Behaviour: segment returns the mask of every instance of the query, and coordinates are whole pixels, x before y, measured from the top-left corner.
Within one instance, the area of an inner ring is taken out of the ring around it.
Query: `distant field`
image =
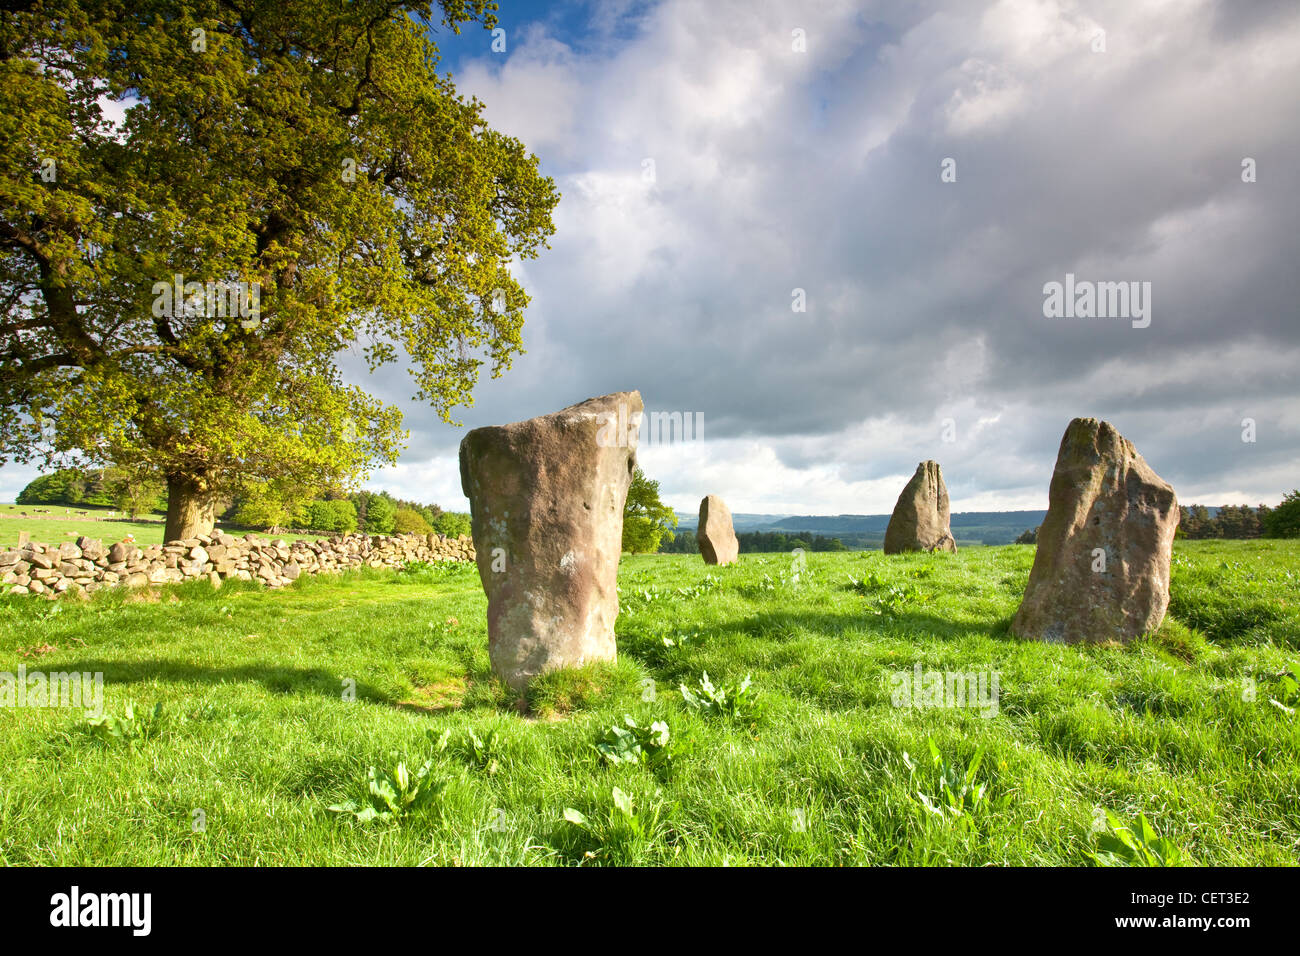
[[[1203,865],[1300,865],[1300,701],[1284,674],[1300,658],[1300,541],[1177,541],[1169,616],[1159,634],[1118,649],[1023,642],[1007,634],[1024,588],[1033,546],[979,547],[958,553],[885,557],[881,552],[809,555],[796,581],[789,556],[742,555],[737,566],[712,568],[688,554],[626,557],[620,569],[619,661],[541,678],[530,691],[528,713],[493,679],[488,659],[485,602],[476,569],[468,564],[305,577],[278,593],[240,582],[214,591],[204,582],[129,593],[107,588],[86,603],[0,596],[0,671],[102,672],[107,712],[119,719],[118,733],[98,731],[79,710],[0,707],[0,865],[819,864],[1083,865],[1106,824],[1103,809],[1128,823],[1142,814],[1192,862]],[[428,762],[438,790],[430,804],[399,823],[366,825],[327,809],[348,800],[367,800],[367,768]],[[995,714],[967,707],[919,708],[897,704],[890,682],[901,672],[996,672],[1001,692]],[[642,728],[663,720],[679,755],[670,764],[609,763],[595,747],[631,714]],[[766,710],[753,720],[690,708],[678,685],[698,688],[703,674],[732,688],[749,674]],[[957,787],[980,753],[974,787],[951,809],[931,740]]]
[[[838,537],[852,549],[881,549],[891,514],[779,516],[735,513],[733,519],[736,533],[777,531],[799,536],[818,534],[828,537]],[[1046,511],[1031,511],[997,512],[953,512],[950,517],[950,527],[959,547],[1010,544],[1021,534],[1042,524]],[[693,514],[678,512],[680,530],[695,531],[698,518]]]
[[[57,544],[82,535],[102,539],[106,542],[122,540],[127,534],[133,534],[139,545],[162,543],[164,527],[161,515],[152,520],[129,521],[124,518],[109,518],[112,509],[87,507],[68,508],[64,506],[0,504],[0,548],[12,547],[17,543],[19,532],[25,530],[30,533],[32,540]],[[286,540],[321,537],[317,535],[276,534]],[[241,535],[247,532],[232,529],[231,533]],[[87,517],[79,517],[78,512],[87,511]],[[36,515],[37,509],[51,513]]]

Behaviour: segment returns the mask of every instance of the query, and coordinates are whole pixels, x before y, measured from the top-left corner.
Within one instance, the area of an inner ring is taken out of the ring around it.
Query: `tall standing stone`
[[[891,516],[884,539],[883,549],[886,554],[894,554],[910,551],[957,551],[956,545],[950,529],[950,511],[949,498],[939,464],[931,459],[919,464],[912,478],[901,493]]]
[[[618,612],[617,571],[621,550],[624,507],[636,461],[635,450],[643,404],[639,392],[629,391],[593,398],[555,413],[507,425],[478,428],[466,435],[459,448],[462,489],[471,502],[472,532],[478,569],[488,600],[489,651],[494,670],[511,688],[520,689],[545,670],[616,658],[614,626]]]
[[[706,564],[715,565],[726,565],[736,561],[739,550],[738,540],[734,531],[731,512],[719,496],[710,494],[701,500],[697,528],[697,541],[700,552]]]
[[[1037,549],[1024,598],[1010,628],[1016,636],[1052,642],[1125,642],[1159,627],[1168,605],[1172,542],[1180,515],[1174,490],[1145,463],[1132,444],[1109,423],[1090,418],[1074,418],[1062,439],[1050,487],[1049,509],[1038,534]]]

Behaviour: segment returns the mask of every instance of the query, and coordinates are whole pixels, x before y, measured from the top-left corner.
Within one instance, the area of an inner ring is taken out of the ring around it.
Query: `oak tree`
[[[638,467],[634,471],[625,503],[622,539],[622,551],[634,553],[652,553],[658,550],[661,540],[673,541],[678,519],[675,512],[661,501],[659,495],[659,482],[648,479],[642,469]]]
[[[480,102],[462,97],[438,66],[435,32],[496,21],[486,0],[426,2],[283,0],[35,0],[0,11],[0,460],[116,466],[166,480],[168,540],[212,529],[216,500],[252,496],[310,497],[312,488],[353,486],[373,466],[394,461],[404,439],[399,410],[344,380],[338,357],[349,351],[365,358],[371,372],[399,362],[414,376],[415,394],[450,422],[453,407],[469,404],[483,365],[497,376],[521,350],[522,312],[528,300],[510,267],[545,247],[559,194],[522,143],[488,126]]]

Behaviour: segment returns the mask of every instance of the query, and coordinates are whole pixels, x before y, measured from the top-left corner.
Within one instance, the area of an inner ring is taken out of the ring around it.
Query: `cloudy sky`
[[[639,458],[673,507],[692,512],[703,494],[720,493],[736,512],[886,513],[920,459],[940,460],[956,511],[1044,508],[1055,451],[1069,418],[1090,415],[1111,420],[1187,503],[1274,502],[1300,482],[1300,4],[1228,0],[773,2],[703,0],[532,4],[501,0],[505,52],[481,29],[441,39],[458,87],[484,101],[489,122],[526,142],[562,191],[552,248],[517,272],[534,299],[525,317],[525,353],[502,378],[481,382],[474,407],[457,412],[466,427],[523,419],[614,390],[639,388],[648,410],[702,415],[704,439],[643,447]],[[359,383],[404,407],[412,439],[398,466],[374,474],[371,487],[464,510],[455,453],[463,432],[408,401],[414,387],[393,374],[370,380],[350,358]],[[1045,318],[1045,283],[1077,281],[1150,283],[1150,326],[1136,329],[1128,318]],[[29,475],[13,467],[0,472],[0,500],[9,500]],[[1254,420],[1255,442],[1243,442],[1243,419]]]

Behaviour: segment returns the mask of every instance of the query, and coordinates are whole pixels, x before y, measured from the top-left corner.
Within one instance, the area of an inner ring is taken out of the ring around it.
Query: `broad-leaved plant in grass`
[[[987,783],[975,783],[984,755],[983,747],[978,748],[970,763],[965,767],[949,762],[942,754],[932,738],[927,738],[930,759],[927,768],[922,761],[914,761],[907,752],[903,752],[902,759],[911,776],[918,804],[930,819],[968,831],[972,830],[980,817],[989,812],[1005,808],[1010,803],[1010,793],[994,798],[990,795]]]
[[[667,722],[660,720],[653,721],[648,727],[640,726],[631,715],[625,715],[623,726],[613,726],[592,746],[604,760],[613,765],[632,764],[644,766],[652,770],[669,770],[676,755],[684,752],[682,742],[673,739]]]
[[[1288,715],[1293,717],[1300,704],[1300,664],[1292,663],[1287,668],[1277,675],[1278,682],[1274,697],[1270,697],[1270,703]]]
[[[1088,852],[1084,855],[1093,866],[1123,866],[1170,867],[1186,865],[1182,852],[1172,840],[1160,836],[1151,825],[1144,814],[1140,813],[1136,825],[1127,825],[1108,809],[1104,811],[1109,828],[1097,836],[1097,848],[1095,852]]]
[[[491,775],[495,775],[500,769],[500,737],[496,730],[489,731],[485,737],[481,737],[471,728],[467,728],[456,742],[452,742],[452,733],[449,728],[436,736],[432,731],[429,735],[434,742],[435,748],[438,753],[450,751],[458,754],[473,766]]]
[[[583,860],[621,865],[637,864],[652,849],[659,834],[662,805],[657,802],[638,810],[632,796],[615,786],[612,790],[612,804],[599,816],[590,816],[572,807],[565,807],[562,818],[582,831],[595,846],[583,852]]]
[[[751,678],[748,674],[739,684],[731,683],[713,684],[706,670],[695,688],[688,687],[684,682],[678,686],[686,707],[699,713],[751,726],[756,725],[762,717],[766,707],[751,684]]]
[[[329,807],[329,812],[354,817],[358,822],[367,823],[374,821],[389,822],[400,822],[430,805],[447,782],[429,778],[434,762],[430,758],[412,775],[404,762],[398,762],[392,772],[382,767],[369,767],[367,775],[367,793],[364,801],[349,800]]]
[[[163,705],[160,701],[147,713],[142,711],[137,713],[135,702],[129,702],[125,704],[121,715],[105,714],[98,716],[87,716],[85,722],[86,728],[97,738],[105,743],[122,742],[133,745],[155,738],[161,733],[163,714]]]

